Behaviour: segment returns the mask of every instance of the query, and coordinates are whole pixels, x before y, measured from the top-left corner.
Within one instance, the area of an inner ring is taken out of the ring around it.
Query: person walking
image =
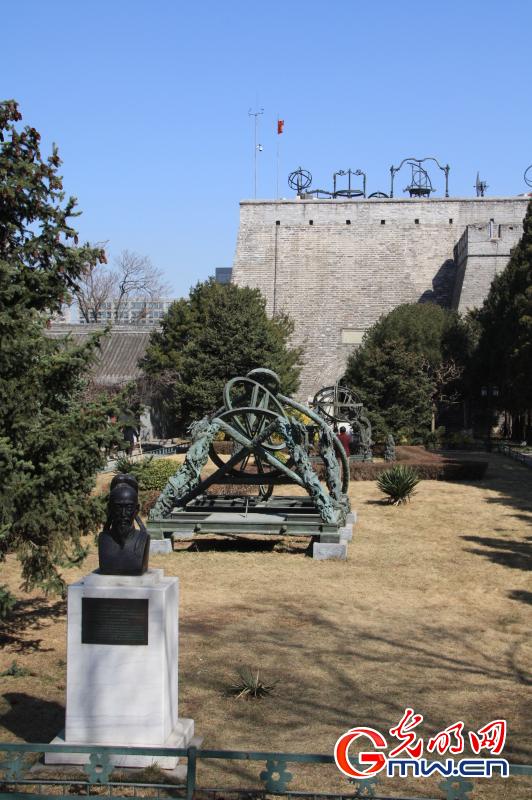
[[[351,452],[351,447],[350,449],[351,442],[351,438],[347,432],[345,427],[341,426],[338,434],[338,438],[342,444],[345,450],[348,457],[350,456]]]

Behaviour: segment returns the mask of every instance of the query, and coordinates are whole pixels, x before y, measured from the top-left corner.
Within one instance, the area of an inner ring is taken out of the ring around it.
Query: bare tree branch
[[[104,306],[104,304],[112,298],[116,292],[117,282],[117,275],[103,265],[97,265],[88,271],[88,273],[80,284],[76,293],[78,301],[79,311],[86,323],[97,322],[99,313]]]
[[[459,399],[460,395],[456,389],[449,394],[444,393],[445,388],[459,380],[463,373],[464,367],[457,365],[453,359],[449,359],[432,368],[429,362],[425,360],[423,368],[433,382],[433,402],[449,404],[455,403]]]
[[[125,250],[115,260],[113,269],[106,267],[103,263],[92,267],[87,267],[86,273],[78,283],[75,293],[78,302],[80,317],[87,323],[99,321],[99,316],[106,303],[114,302],[114,321],[119,320],[123,308],[127,300],[136,299],[145,301],[143,307],[137,310],[132,318],[132,322],[139,322],[147,317],[147,301],[162,296],[169,291],[169,285],[163,281],[163,273],[153,265],[148,257]],[[105,243],[97,245],[102,247],[102,254]]]
[[[430,379],[432,383],[432,413],[431,432],[435,431],[437,409],[439,404],[446,405],[451,405],[460,401],[460,393],[457,387],[452,385],[461,378],[464,368],[451,359],[442,362],[434,367],[427,359],[423,359],[423,369]],[[446,387],[451,387],[451,392],[445,392]]]
[[[163,280],[163,272],[155,267],[147,256],[141,256],[128,250],[123,250],[119,257],[115,259],[115,263],[118,279],[115,301],[115,319],[118,319],[124,302],[132,297],[148,300],[161,295],[168,291],[168,286]],[[136,314],[136,322],[146,315],[146,306]]]
[[[78,279],[74,293],[77,299],[80,315],[86,323],[98,322],[98,313],[102,310],[104,304],[115,292],[116,279],[114,273],[106,266],[107,262],[105,251],[106,242],[98,242],[93,246],[101,249],[100,263],[93,265],[87,265],[82,278]]]

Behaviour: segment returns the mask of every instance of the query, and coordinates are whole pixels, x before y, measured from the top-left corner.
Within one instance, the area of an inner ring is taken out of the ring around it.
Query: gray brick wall
[[[528,198],[514,198],[325,200],[243,201],[232,279],[238,284],[259,288],[266,298],[268,313],[287,311],[295,322],[294,343],[305,347],[305,363],[299,397],[305,401],[322,386],[333,382],[343,373],[347,357],[355,345],[342,342],[355,339],[382,315],[401,303],[431,300],[463,309],[482,302],[494,273],[505,266],[510,248],[519,239]],[[490,241],[487,226],[492,218],[503,234],[497,241]],[[466,241],[461,240],[467,228]]]
[[[499,224],[494,220],[483,225],[468,225],[455,250],[456,274],[452,305],[461,312],[481,305],[489,290],[492,281],[496,274],[504,269],[510,257],[512,249],[517,245],[522,234],[522,224]]]

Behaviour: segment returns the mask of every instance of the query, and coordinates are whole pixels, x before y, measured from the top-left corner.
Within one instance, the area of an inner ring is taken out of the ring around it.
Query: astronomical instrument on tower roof
[[[299,167],[298,169],[289,174],[288,181],[290,188],[296,191],[299,197],[302,193],[302,192],[310,186],[312,181],[312,176],[310,172]]]
[[[361,197],[366,197],[366,174],[360,169],[352,170],[351,168],[346,170],[339,170],[333,174],[333,191],[332,196],[333,198],[340,197],[350,198]],[[347,188],[341,189],[337,189],[337,176],[347,176],[348,180],[348,184]],[[352,187],[351,181],[352,176],[361,176],[363,180],[363,189]]]
[[[532,165],[528,166],[524,173],[524,180],[526,184],[528,187],[532,188]]]
[[[486,190],[488,186],[487,182],[480,179],[479,172],[477,172],[476,182],[475,186],[476,192],[476,197],[484,197]]]
[[[405,192],[409,192],[410,197],[430,197],[430,193],[434,191],[428,172],[416,162],[409,162],[409,166],[411,167],[411,180],[409,185],[404,190]]]
[[[448,177],[450,169],[449,165],[442,166],[435,157],[426,157],[421,159],[411,158],[406,158],[396,167],[392,165],[390,168],[391,178],[390,198],[394,198],[394,180],[395,176],[406,163],[411,169],[411,179],[409,185],[403,190],[409,193],[410,197],[421,198],[428,198],[435,190],[433,186],[428,172],[422,164],[428,161],[433,161],[445,175],[445,197],[449,197],[448,186]]]

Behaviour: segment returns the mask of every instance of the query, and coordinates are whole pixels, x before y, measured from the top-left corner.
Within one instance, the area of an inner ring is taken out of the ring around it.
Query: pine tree
[[[362,395],[378,437],[391,430],[395,436],[411,439],[424,439],[435,426],[438,409],[457,401],[464,387],[461,377],[465,362],[472,345],[470,328],[457,314],[432,303],[402,304],[379,319],[366,333],[362,346],[353,352],[348,362],[345,380]]]
[[[108,407],[104,400],[84,404],[83,392],[98,341],[83,347],[45,337],[44,330],[52,313],[58,311],[81,275],[105,257],[101,250],[77,245],[77,234],[70,221],[77,215],[75,198],[65,199],[58,170],[61,163],[56,147],[47,159],[40,153],[40,135],[34,128],[18,126],[21,116],[15,101],[0,102],[0,560],[14,552],[21,562],[25,589],[39,584],[45,591],[63,589],[60,567],[80,560],[85,553],[79,536],[92,530],[101,516],[100,502],[90,497],[96,471],[105,461],[104,449],[117,435],[108,422]]]
[[[372,424],[374,438],[382,439],[391,431],[398,442],[403,438],[409,441],[425,437],[430,429],[431,419],[431,410],[432,384],[424,369],[424,360],[421,354],[409,350],[401,339],[389,339],[381,344],[370,342],[353,353],[349,359],[344,379],[347,385],[354,387],[361,398]]]
[[[365,344],[383,345],[387,340],[400,339],[409,351],[420,354],[428,365],[435,369],[443,362],[451,359],[457,361],[468,347],[468,329],[457,313],[433,303],[410,303],[400,305],[381,317],[368,331],[365,338]]]
[[[497,385],[499,392],[498,404],[516,416],[532,408],[532,200],[528,207],[523,224],[523,236],[514,250],[506,268],[494,278],[488,295],[477,316],[482,330],[475,362],[476,385]]]
[[[288,345],[293,326],[287,317],[267,318],[265,301],[258,290],[231,284],[221,285],[211,279],[193,288],[188,299],[178,301],[172,305],[162,323],[161,330],[153,333],[143,364],[147,376],[152,398],[168,425],[167,431],[184,430],[193,419],[197,419],[221,406],[223,386],[230,378],[245,374],[252,369],[260,366],[272,369],[280,375],[282,392],[290,394],[297,390],[301,351]]]

